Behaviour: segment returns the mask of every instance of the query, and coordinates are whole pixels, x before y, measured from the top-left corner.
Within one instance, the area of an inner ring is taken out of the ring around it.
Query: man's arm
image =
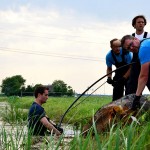
[[[141,69],[140,74],[138,80],[138,87],[136,92],[136,96],[140,96],[142,93],[145,87],[148,80],[149,70],[150,62],[148,62],[146,63],[142,65],[141,64]]]
[[[54,130],[52,131],[55,133],[57,134],[55,135],[61,135],[61,133],[48,121],[46,117],[42,117],[44,118],[40,118],[42,119],[40,120],[43,125],[50,131]]]
[[[107,67],[107,72],[106,70],[107,74],[111,72],[112,72],[112,67]],[[112,74],[109,74],[108,77],[112,78]]]
[[[107,74],[109,74],[107,77],[107,83],[112,85],[113,87],[114,81],[112,80],[112,73],[109,72],[112,72],[112,68],[111,67],[107,67]],[[109,73],[110,73],[110,74]]]

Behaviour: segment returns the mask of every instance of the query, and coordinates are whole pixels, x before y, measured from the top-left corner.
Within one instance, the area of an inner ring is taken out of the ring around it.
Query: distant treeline
[[[14,75],[16,76],[8,77],[7,77],[2,81],[1,90],[2,93],[7,96],[33,96],[34,94],[34,90],[35,90],[37,86],[42,85],[43,84],[36,84],[35,86],[27,85],[27,87],[25,86],[25,82],[26,80],[20,75]],[[49,87],[49,95],[52,96],[74,96],[75,91],[71,88],[73,87],[67,85],[64,81],[60,80],[56,80],[51,84],[43,85]]]

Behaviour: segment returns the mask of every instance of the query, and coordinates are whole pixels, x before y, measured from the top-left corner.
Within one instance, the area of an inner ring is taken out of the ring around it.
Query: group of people
[[[143,14],[135,17],[132,21],[132,25],[136,30],[136,32],[130,35],[125,35],[121,40],[117,39],[111,39],[110,44],[111,49],[106,56],[107,73],[108,75],[107,82],[113,86],[113,96],[112,101],[116,100],[122,97],[125,90],[125,95],[129,94],[136,93],[136,95],[132,105],[132,109],[135,110],[140,107],[140,97],[146,85],[150,91],[150,77],[149,73],[150,67],[150,34],[149,34],[143,30],[147,22]],[[56,124],[50,120],[46,114],[42,104],[46,103],[48,96],[48,88],[44,86],[40,86],[35,89],[35,100],[32,104],[29,110],[28,119],[28,127],[32,135],[38,135],[43,136],[49,134],[55,134],[59,136],[63,133],[63,129],[56,126]],[[112,65],[116,66],[116,69],[114,77],[112,79]]]
[[[125,95],[135,93],[136,95],[132,105],[132,109],[135,110],[141,107],[140,104],[140,98],[145,87],[146,85],[150,91],[150,77],[149,73],[150,67],[150,35],[149,33],[144,31],[144,28],[147,23],[146,19],[143,15],[139,15],[135,17],[134,17],[132,21],[132,25],[136,30],[134,34],[128,35],[123,36],[121,40],[115,39],[111,39],[110,44],[111,50],[107,53],[106,57],[107,73],[108,74],[107,83],[112,85],[113,87],[113,96],[112,101],[116,100],[122,97],[125,90]],[[112,65],[116,66],[116,69],[114,77],[112,79]]]

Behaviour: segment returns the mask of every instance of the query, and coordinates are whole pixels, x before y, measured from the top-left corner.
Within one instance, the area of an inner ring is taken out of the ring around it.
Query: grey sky
[[[87,87],[106,73],[105,56],[109,49],[109,41],[113,38],[121,38],[123,35],[131,33],[135,31],[131,25],[132,18],[137,15],[142,14],[146,16],[148,23],[145,28],[148,32],[150,29],[149,20],[150,22],[149,6],[149,0],[141,1],[137,0],[129,1],[130,0],[125,1],[121,0],[119,1],[107,0],[103,1],[97,0],[76,0],[74,1],[68,0],[2,0],[0,2],[0,68],[1,72],[0,77],[0,82],[7,77],[19,74],[23,76],[26,80],[26,85],[39,83],[46,84],[50,84],[55,80],[61,79],[71,86],[77,92],[83,92]],[[101,94],[112,94],[112,87],[106,84],[97,92]],[[100,85],[105,81],[101,81]]]

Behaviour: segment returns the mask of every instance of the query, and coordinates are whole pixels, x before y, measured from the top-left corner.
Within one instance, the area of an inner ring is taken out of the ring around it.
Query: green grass
[[[82,98],[78,101],[75,104],[66,115],[64,118],[63,123],[67,123],[74,124],[82,123],[86,122],[88,118],[90,118],[93,114],[93,112],[95,112],[102,106],[110,102],[111,101],[111,97],[105,96],[107,97],[102,97],[98,96],[100,97],[87,97],[89,98],[84,97]],[[72,103],[75,99],[74,97],[68,97],[70,98],[64,97],[49,97],[49,98],[45,104],[43,104],[44,109],[45,107],[46,114],[51,118],[49,119],[53,120],[58,123],[59,122],[61,117]],[[19,109],[19,108],[24,109],[29,109],[31,105],[34,100],[34,97],[21,97],[23,98],[15,97],[9,97],[8,99],[4,98],[4,101],[6,101],[10,104],[11,108],[10,113],[12,114],[13,109],[16,109],[16,113]],[[24,113],[22,110],[22,114]],[[26,113],[25,111],[25,115],[27,115]],[[18,114],[20,113],[19,111]],[[10,121],[10,118],[9,119]]]
[[[0,96],[0,102],[3,102],[8,100],[8,98],[3,96]]]
[[[64,139],[63,135],[59,140],[55,141],[54,137],[49,136],[47,140],[46,138],[41,145],[41,149],[47,149],[51,148],[56,149],[60,147],[60,145],[62,150],[67,146],[69,150],[94,150],[92,149],[101,150],[150,150],[150,116],[149,112],[140,118],[139,119],[140,125],[134,122],[124,127],[121,126],[121,123],[118,123],[118,125],[113,125],[108,132],[97,134],[94,122],[93,125],[93,129],[96,135],[92,138],[90,134],[85,138],[80,135],[76,135],[67,145],[64,143]],[[72,108],[65,117],[63,123],[79,124],[83,124],[87,122],[96,111],[102,106],[110,102],[112,97],[90,97],[84,100],[84,96],[79,102],[79,103],[83,100],[85,101],[76,107]],[[0,101],[7,101],[10,105],[9,110],[5,109],[7,113],[4,113],[4,118],[6,122],[12,122],[12,128],[16,128],[22,122],[27,123],[27,113],[20,109],[26,109],[28,110],[34,100],[34,97],[26,97],[20,98],[16,97],[4,98],[0,97]],[[33,138],[28,134],[24,132],[24,126],[22,126],[22,129],[16,129],[16,132],[12,131],[8,133],[7,128],[6,130],[4,126],[0,131],[0,143],[3,148],[7,150],[11,149],[12,150],[17,150],[20,141],[22,149],[30,150],[33,144]],[[59,98],[53,97],[49,97],[47,103],[43,105],[49,117],[58,123],[61,116],[75,99],[72,97],[68,98],[60,97]],[[47,141],[47,144],[43,144]]]
[[[66,144],[64,140],[63,134],[59,139],[56,140],[53,136],[45,137],[41,139],[41,137],[32,137],[28,134],[24,132],[24,128],[16,128],[16,132],[15,132],[11,130],[8,134],[8,132],[4,127],[0,130],[0,134],[1,148],[5,149],[6,150],[18,150],[19,148],[23,150],[25,149],[28,150],[32,149],[33,145],[40,141],[41,143],[39,146],[41,150],[50,149],[54,149],[54,150],[58,148],[65,149],[67,146],[69,150],[149,150],[150,146],[150,122],[146,122],[146,123],[140,126],[134,122],[130,125],[124,128],[120,128],[120,126],[119,125],[115,127],[113,126],[111,127],[110,132],[106,132],[102,134],[97,134],[96,129],[94,123],[93,125],[93,129],[95,133],[95,137],[91,137],[90,133],[86,138],[81,137],[83,136],[76,135],[71,141]]]

